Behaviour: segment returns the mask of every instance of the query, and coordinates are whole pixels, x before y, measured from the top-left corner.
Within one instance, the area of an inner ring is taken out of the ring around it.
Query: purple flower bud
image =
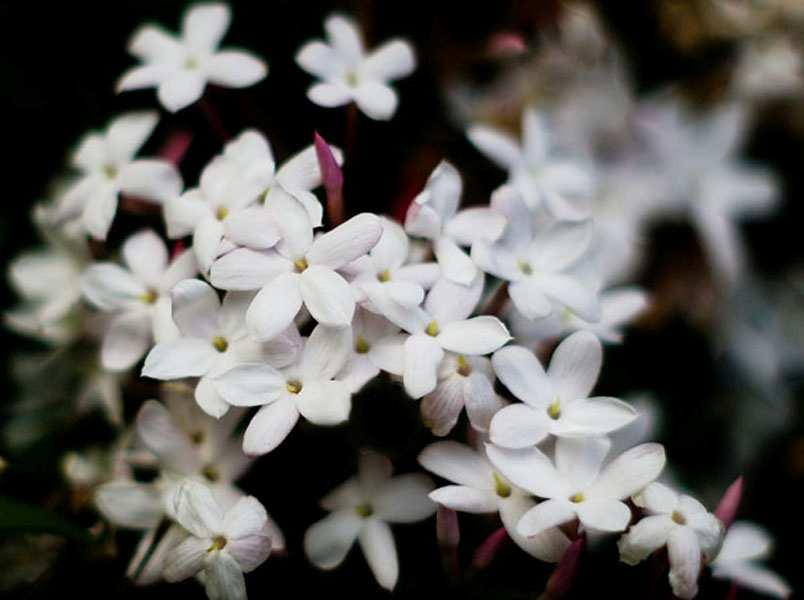
[[[327,213],[333,227],[343,222],[343,202],[342,197],[343,173],[334,156],[330,147],[321,135],[314,132],[314,144],[318,161],[322,176],[322,182],[327,194]]]
[[[731,525],[735,518],[740,504],[743,491],[743,477],[740,476],[727,488],[716,509],[714,514],[723,524],[726,529]]]
[[[498,552],[509,538],[508,534],[505,528],[501,527],[486,538],[480,545],[475,552],[472,562],[472,567],[478,570],[482,570],[488,567]]]

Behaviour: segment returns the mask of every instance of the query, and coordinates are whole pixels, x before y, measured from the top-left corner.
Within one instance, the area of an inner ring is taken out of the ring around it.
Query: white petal
[[[379,218],[372,214],[362,213],[353,217],[315,240],[306,256],[311,265],[321,265],[336,269],[342,267],[370,251],[379,241],[383,231],[382,223]]]
[[[177,62],[185,52],[183,44],[173,36],[157,27],[146,25],[137,30],[132,37],[128,45],[128,52],[146,62]]]
[[[488,462],[478,452],[466,445],[453,441],[439,441],[431,444],[422,450],[418,457],[418,462],[426,469],[439,476],[461,485],[481,489],[491,490],[493,483],[492,471]]]
[[[138,413],[136,419],[136,431],[138,436],[147,449],[154,453],[163,462],[163,466],[167,466],[180,472],[184,470],[188,471],[197,468],[198,457],[195,449],[191,445],[188,435],[178,427],[172,416],[163,404],[154,400],[147,400]]]
[[[574,507],[567,499],[562,498],[560,499],[552,499],[546,500],[538,504],[523,515],[516,529],[519,534],[528,537],[536,535],[548,529],[573,521],[576,517],[576,513]]]
[[[340,381],[317,381],[305,382],[301,391],[296,398],[296,406],[303,417],[314,424],[321,425],[337,425],[347,420],[351,409],[351,393],[346,384]]]
[[[391,591],[395,587],[398,577],[399,565],[393,537],[389,525],[377,519],[372,519],[366,522],[359,535],[359,542],[367,562],[380,586]]]
[[[95,494],[95,503],[102,514],[113,523],[119,526],[140,529],[145,529],[157,526],[164,513],[161,496],[154,486],[127,480],[118,480],[100,485]]]
[[[209,3],[196,5],[190,8],[185,14],[182,21],[182,32],[184,41],[194,50],[209,52],[216,49],[229,27],[231,16],[229,7],[221,3]]]
[[[212,341],[213,337],[218,334],[218,313],[220,306],[218,296],[214,289],[206,283],[195,279],[186,279],[176,284],[171,291],[171,297],[173,318],[177,326],[184,336]]]
[[[465,409],[471,426],[478,431],[485,432],[489,431],[491,421],[495,414],[504,408],[507,404],[502,398],[495,393],[492,380],[488,374],[477,372],[473,372],[464,382]]]
[[[509,346],[496,351],[491,359],[492,366],[496,375],[509,391],[518,399],[536,408],[546,408],[553,399],[554,391],[551,383],[539,361],[531,351],[521,346]]]
[[[427,335],[412,335],[405,341],[404,352],[405,361],[403,379],[406,392],[414,399],[420,398],[435,389],[437,382],[437,369],[444,355],[441,345],[433,338]]]
[[[254,363],[237,365],[223,374],[212,379],[212,383],[216,391],[226,402],[235,406],[257,406],[269,403],[276,400],[285,387],[285,378],[279,371],[267,364]]]
[[[233,214],[225,221],[224,225],[226,237],[235,244],[256,249],[265,249],[274,246],[280,238],[280,232],[277,227],[270,212],[263,207],[248,207]]]
[[[352,101],[352,93],[350,89],[343,85],[323,82],[325,83],[317,83],[313,85],[308,89],[307,94],[308,99],[315,104],[323,107],[330,108],[341,106],[347,104]]]
[[[607,437],[599,437],[569,438],[560,438],[556,440],[555,449],[555,463],[558,470],[567,480],[571,488],[581,492],[597,477],[604,460],[611,447],[611,442]]]
[[[216,53],[204,63],[204,71],[210,82],[225,87],[241,88],[250,86],[261,80],[267,75],[268,69],[266,63],[247,52],[234,50],[227,50]]]
[[[343,367],[352,350],[352,329],[348,327],[337,328],[318,325],[313,330],[305,344],[300,363],[300,370],[305,378],[315,379],[325,381],[333,378]]]
[[[390,40],[372,51],[370,55],[366,57],[360,67],[361,75],[385,81],[390,81],[407,76],[415,69],[416,62],[413,49],[409,43],[403,40]]]
[[[260,251],[247,248],[238,248],[217,259],[212,265],[210,272],[210,281],[217,287],[221,289],[246,291],[258,289],[272,281],[279,275],[289,273],[293,267],[291,261],[273,250]]]
[[[110,125],[107,131],[107,148],[115,163],[121,163],[131,161],[156,127],[159,117],[157,111],[144,111],[128,113],[116,118]]]
[[[134,278],[132,274],[118,265],[110,263],[95,263],[87,268],[81,276],[80,283],[82,293],[93,305],[102,310],[113,311],[134,307],[139,303],[139,299],[147,290],[145,286]]]
[[[337,327],[349,325],[354,314],[355,306],[354,293],[348,283],[337,273],[330,268],[311,264],[301,275],[299,279],[299,289],[305,305],[313,318],[321,324]]]
[[[566,275],[542,272],[538,272],[532,278],[544,295],[566,307],[586,321],[596,322],[600,319],[601,309],[596,295],[592,289],[582,284],[574,278]]]
[[[140,360],[152,343],[151,323],[148,313],[144,311],[122,313],[117,316],[110,322],[101,347],[101,362],[104,368],[113,371],[124,371],[130,368]]]
[[[193,537],[188,537],[172,549],[166,558],[163,575],[166,581],[171,582],[177,582],[194,576],[204,569],[209,541]]]
[[[506,327],[497,317],[489,316],[479,316],[462,321],[447,323],[437,337],[438,341],[444,349],[463,354],[476,355],[488,354],[498,349],[512,339]]]
[[[657,550],[665,545],[669,534],[677,526],[669,515],[644,516],[625,533],[618,542],[621,561],[631,565],[636,565]]]
[[[492,491],[457,485],[451,485],[439,488],[430,493],[430,499],[439,504],[456,511],[481,514],[496,512],[498,504],[496,495]]]
[[[634,503],[648,512],[653,514],[662,513],[668,514],[673,512],[677,507],[679,500],[679,495],[669,487],[659,482],[653,482],[645,488],[637,495],[633,497]]]
[[[88,233],[94,238],[100,240],[105,240],[117,210],[118,202],[118,190],[116,186],[110,185],[102,185],[95,188],[85,204],[82,214],[82,221]]]
[[[246,586],[243,574],[236,560],[226,552],[222,550],[206,562],[204,583],[206,593],[209,600],[247,600]]]
[[[176,490],[172,499],[173,511],[178,522],[193,535],[200,538],[208,538],[221,532],[224,514],[220,506],[214,497],[209,487],[190,479],[184,479]]]
[[[774,572],[762,566],[749,563],[736,563],[734,564],[713,566],[713,576],[730,579],[741,587],[774,597],[787,598],[792,594],[792,589],[788,582]]]
[[[573,493],[562,476],[555,468],[549,458],[542,453],[538,448],[514,449],[500,448],[490,444],[486,444],[487,454],[494,467],[513,483],[537,496],[545,498],[555,498],[564,499]]]
[[[436,511],[436,505],[429,499],[428,495],[435,487],[429,477],[419,473],[411,473],[395,477],[383,483],[376,492],[372,500],[372,505],[378,518],[391,523],[412,523],[427,518]]]
[[[524,111],[522,117],[522,136],[526,154],[529,160],[533,164],[538,164],[543,162],[548,152],[550,135],[545,116],[536,110],[531,106]]]
[[[147,64],[126,70],[115,85],[115,91],[118,93],[125,91],[135,90],[158,86],[166,79],[170,77],[176,70],[175,65],[167,64]]]
[[[404,371],[405,357],[405,349],[404,344],[408,336],[399,334],[401,335],[392,335],[381,339],[373,345],[369,351],[368,355],[371,362],[381,369],[389,373],[396,375],[402,375]]]
[[[596,482],[587,491],[587,497],[623,499],[635,494],[658,477],[664,467],[666,460],[664,448],[659,444],[649,443],[637,446],[623,453],[607,465]]]
[[[325,20],[324,27],[328,38],[331,44],[338,54],[351,64],[355,64],[363,58],[363,45],[359,31],[353,20],[343,15],[335,14],[330,16]]]
[[[197,384],[194,393],[194,398],[198,406],[208,415],[216,419],[220,419],[229,411],[230,405],[226,403],[218,393],[209,377],[202,377]]]
[[[243,440],[243,451],[249,455],[259,455],[269,452],[278,446],[288,435],[298,420],[299,413],[293,400],[287,397],[282,397],[278,401],[262,407],[254,416],[246,429]]]
[[[620,429],[633,422],[638,416],[635,410],[629,405],[622,401],[615,398],[598,397],[585,400],[579,400],[571,403],[562,409],[562,416],[561,420],[562,430],[561,435],[572,435],[591,436],[607,434]]]
[[[433,431],[433,435],[442,436],[447,435],[455,425],[464,407],[464,394],[463,377],[456,376],[445,379],[439,382],[435,390],[423,398],[420,406],[423,424]]]
[[[506,448],[528,448],[542,441],[549,432],[549,416],[544,408],[535,408],[525,404],[512,404],[502,409],[493,416],[490,425],[490,438],[493,443]]]
[[[191,234],[200,220],[204,217],[212,215],[208,204],[198,189],[191,189],[179,196],[166,200],[162,207],[167,228],[168,238],[178,238]]]
[[[222,247],[221,243],[225,232],[224,224],[213,216],[209,215],[202,218],[197,225],[193,233],[193,250],[195,254],[200,268],[203,273],[209,272],[212,265],[215,260],[222,252]]]
[[[271,552],[272,548],[272,540],[270,536],[264,533],[255,533],[229,540],[227,544],[226,550],[236,561],[242,572],[248,573],[260,566],[267,559]]]
[[[532,278],[528,277],[510,284],[508,290],[509,295],[517,310],[526,318],[531,320],[543,318],[549,316],[553,309],[552,305],[546,296],[539,282]]]
[[[670,567],[669,579],[671,587],[675,596],[687,600],[696,597],[698,590],[697,582],[701,567],[701,560],[700,549],[694,532],[689,527],[675,527],[668,536],[667,544]]]
[[[444,236],[440,236],[436,241],[434,245],[434,251],[443,276],[457,283],[468,285],[473,281],[477,273],[477,268],[471,258],[456,245],[454,241]]]
[[[125,241],[122,247],[122,253],[124,261],[133,274],[149,287],[157,287],[168,262],[168,253],[165,244],[159,236],[151,230],[145,229],[131,236]]]
[[[515,493],[507,498],[499,501],[500,518],[509,535],[517,545],[530,555],[540,560],[555,563],[559,561],[570,544],[570,539],[558,528],[549,528],[534,536],[529,537],[523,536],[517,532],[516,528],[523,515],[535,506],[535,502],[530,498],[519,493]]]
[[[472,143],[481,152],[504,169],[511,169],[519,163],[521,159],[521,151],[519,146],[513,138],[493,128],[480,125],[470,127],[467,131],[467,136]]]
[[[316,40],[305,44],[300,48],[295,57],[296,63],[305,71],[322,79],[329,79],[341,73],[343,69],[343,63],[341,59],[333,49],[329,46],[320,41]]]
[[[157,288],[160,292],[165,293],[169,292],[182,280],[194,278],[198,273],[198,265],[193,252],[188,249],[182,251],[175,256],[166,269],[159,277]]]
[[[616,532],[623,531],[627,528],[631,518],[631,512],[627,505],[622,502],[611,499],[590,499],[580,503],[576,507],[578,517],[585,527],[596,531],[609,532]]]
[[[228,539],[236,539],[246,536],[262,532],[267,522],[267,514],[264,507],[257,499],[252,496],[245,496],[225,513],[223,525],[223,531]]]
[[[562,400],[570,401],[587,398],[597,380],[602,363],[602,348],[598,339],[594,334],[584,331],[579,331],[567,337],[556,349],[551,359],[548,369],[548,375],[554,386],[555,392]]]
[[[322,184],[322,176],[320,166],[318,161],[315,147],[311,144],[286,160],[277,172],[276,178],[286,189],[294,191],[299,190],[312,190]],[[329,146],[339,166],[343,163],[342,153],[336,146]],[[314,227],[320,225],[320,221],[313,220]]]
[[[309,560],[316,566],[323,569],[332,569],[338,566],[344,559],[357,538],[359,532],[363,526],[363,519],[357,515],[353,507],[341,511],[335,512],[314,524],[304,534],[304,550]]]
[[[294,273],[286,273],[276,277],[260,290],[250,305],[246,314],[246,322],[250,333],[256,340],[269,340],[278,335],[292,323],[302,305],[302,297],[299,288],[299,276]]]
[[[478,273],[469,285],[465,285],[454,282],[445,277],[438,279],[432,287],[425,300],[424,309],[438,324],[443,325],[455,321],[462,321],[470,316],[475,309],[483,292],[484,278],[483,273]]]
[[[744,521],[735,521],[728,529],[721,550],[714,562],[715,564],[766,559],[770,554],[772,543],[772,538],[766,530],[756,524]],[[642,496],[652,488],[661,484],[653,484],[644,491]]]
[[[592,220],[587,220],[580,223],[569,222],[562,222],[544,231],[539,231],[534,237],[528,249],[529,258],[536,269],[544,269],[553,272],[561,271],[574,264],[587,249],[594,233]]]
[[[162,203],[181,194],[183,184],[181,176],[174,166],[167,161],[155,159],[141,159],[130,163],[121,169],[118,178],[121,191],[126,195]]]
[[[396,92],[388,86],[382,83],[369,81],[360,84],[354,93],[354,98],[355,102],[362,112],[372,119],[379,120],[387,120],[391,118],[396,110],[398,103],[398,98]]]
[[[166,79],[159,85],[157,93],[160,102],[169,112],[176,112],[184,108],[197,101],[203,93],[206,82],[204,78],[196,71],[183,70],[173,73],[170,78]]]
[[[470,246],[480,239],[491,241],[497,240],[503,233],[506,228],[507,220],[503,214],[495,210],[485,207],[471,207],[460,210],[445,224],[444,233],[459,245],[464,246]]]
[[[190,377],[200,377],[209,371],[217,359],[218,354],[209,341],[192,338],[185,338],[177,340],[158,344],[152,348],[146,357],[142,372],[142,376],[163,380],[169,380]]]

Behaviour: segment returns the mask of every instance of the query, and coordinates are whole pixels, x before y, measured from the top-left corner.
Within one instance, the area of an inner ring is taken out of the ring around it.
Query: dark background
[[[208,89],[207,97],[230,136],[252,126],[266,133],[279,161],[311,142],[314,129],[332,143],[343,144],[346,111],[318,108],[304,97],[311,78],[294,64],[293,55],[305,40],[322,35],[322,19],[336,7],[356,16],[367,33],[369,45],[397,34],[411,39],[420,61],[415,75],[398,83],[400,111],[388,124],[359,118],[355,149],[346,170],[346,210],[400,213],[442,156],[451,159],[463,173],[467,202],[483,202],[505,176],[470,146],[442,98],[443,85],[460,77],[482,84],[493,81],[502,64],[484,56],[488,34],[501,29],[520,31],[537,45],[559,9],[553,2],[322,2],[289,0],[233,3],[233,22],[223,45],[243,46],[268,60],[268,78],[249,90]],[[84,132],[129,109],[157,107],[153,90],[114,95],[114,82],[133,62],[124,49],[131,33],[141,22],[154,21],[176,31],[185,2],[151,0],[134,2],[0,2],[0,80],[4,141],[4,209],[0,224],[0,254],[4,263],[37,242],[29,216],[34,201],[46,198],[52,178],[62,172],[70,149]],[[624,346],[608,350],[600,393],[616,395],[640,389],[655,390],[666,415],[660,437],[676,470],[693,490],[746,475],[747,489],[740,516],[756,520],[772,530],[779,540],[773,564],[798,589],[802,584],[800,543],[803,508],[804,438],[798,409],[784,432],[766,444],[752,461],[734,468],[725,423],[735,406],[731,394],[740,384],[740,374],[718,357],[713,341],[685,311],[673,307],[631,331]],[[376,584],[358,550],[352,552],[341,569],[325,574],[307,564],[300,545],[304,530],[322,515],[316,500],[355,470],[355,450],[369,445],[390,454],[399,472],[416,469],[415,456],[433,438],[419,423],[418,408],[398,388],[382,382],[357,395],[350,424],[329,431],[302,425],[276,451],[258,461],[241,485],[259,498],[287,534],[289,555],[272,559],[246,578],[251,597],[327,594],[358,598],[387,596]],[[395,528],[401,568],[396,597],[533,598],[539,594],[551,569],[509,544],[487,571],[452,581],[444,576],[432,520]],[[783,177],[784,201],[778,216],[746,227],[752,258],[762,276],[772,282],[803,258],[800,239],[803,151],[800,137],[788,127],[789,105],[766,107],[748,148],[749,156],[770,163]],[[731,64],[735,49],[728,43],[709,44],[688,53],[677,51],[660,29],[653,1],[600,3],[607,23],[625,49],[642,92],[672,81],[695,82]],[[64,392],[54,389],[50,398],[55,429],[22,456],[2,448],[12,465],[0,478],[0,494],[52,509],[85,526],[97,522],[89,508],[72,510],[57,471],[61,452],[112,438],[99,414],[76,420],[59,407]],[[76,594],[82,597],[201,597],[203,591],[193,582],[141,590],[130,586],[122,576],[137,535],[120,531],[118,554],[96,544],[67,543],[50,574],[16,596],[34,598]],[[651,565],[633,569],[618,563],[613,540],[585,559],[575,597],[662,598],[669,592],[655,592]],[[705,271],[695,235],[686,225],[660,225],[650,238],[650,260],[640,279],[651,290],[667,279]],[[200,169],[220,148],[221,141],[197,106],[166,116],[143,153],[153,154],[173,129],[192,130],[193,141],[181,168],[187,183],[193,185]],[[474,548],[499,525],[483,517],[462,515],[461,561],[467,566]],[[8,371],[9,360],[18,353],[37,349],[36,344],[3,331],[5,415],[17,393]],[[161,227],[159,217],[138,217],[116,223],[108,242],[114,248],[126,232],[146,224]],[[728,585],[703,580],[701,598],[727,598]],[[130,418],[150,390],[127,400],[126,413]],[[0,300],[5,308],[14,304],[14,296],[3,281]],[[794,380],[801,403],[801,379]]]

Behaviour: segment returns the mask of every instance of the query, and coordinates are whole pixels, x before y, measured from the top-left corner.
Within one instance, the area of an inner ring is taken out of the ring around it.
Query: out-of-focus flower
[[[283,216],[284,226],[294,231],[285,233],[277,250],[260,253],[242,247],[223,256],[213,264],[211,275],[213,284],[224,289],[259,290],[248,308],[246,319],[250,334],[258,340],[270,340],[290,325],[303,304],[316,321],[328,326],[343,327],[350,324],[355,310],[355,293],[338,270],[364,255],[376,245],[382,234],[382,226],[378,217],[369,213],[361,213],[314,240],[312,227],[303,206],[294,207],[292,198]],[[270,202],[278,202],[281,196],[277,195]]]
[[[296,62],[304,70],[322,80],[309,88],[307,96],[314,103],[324,107],[337,107],[353,102],[370,118],[380,120],[389,120],[396,111],[398,100],[396,92],[389,86],[389,82],[405,77],[415,70],[416,62],[412,47],[407,41],[399,39],[388,41],[370,53],[366,52],[360,33],[352,20],[341,15],[332,15],[326,19],[324,25],[328,43],[318,40],[306,43],[296,55]]]
[[[804,64],[800,51],[788,37],[771,37],[766,39],[761,38],[746,44],[742,49],[733,78],[734,89],[737,94],[752,99],[760,99],[800,95],[804,86]]]
[[[105,333],[101,349],[101,361],[104,368],[113,371],[123,371],[133,366],[153,344],[168,341],[178,336],[178,331],[172,319],[170,293],[176,283],[197,275],[197,264],[191,252],[184,251],[168,264],[168,251],[162,239],[152,230],[143,230],[128,238],[123,244],[122,255],[126,268],[111,262],[93,263],[81,274],[81,290],[86,299],[99,310],[112,313],[112,318]]]
[[[646,515],[628,530],[618,543],[621,560],[631,565],[636,564],[663,546],[667,546],[670,565],[669,580],[674,594],[680,598],[689,599],[695,597],[698,591],[697,583],[703,561],[710,561],[717,553],[723,538],[723,524],[699,502],[690,496],[678,494],[663,484],[653,483],[633,498],[635,504],[643,509]]]
[[[175,112],[197,101],[202,95],[207,83],[228,87],[239,88],[251,86],[264,78],[267,73],[267,64],[251,54],[240,50],[218,50],[220,43],[229,27],[231,17],[228,5],[216,3],[201,3],[190,8],[183,17],[181,36],[173,36],[157,26],[145,25],[135,32],[129,43],[128,50],[135,57],[142,61],[142,65],[131,69],[122,76],[117,85],[117,92],[156,87],[159,101],[169,112]]]
[[[389,523],[412,523],[430,517],[436,510],[436,504],[427,497],[434,487],[431,480],[422,474],[407,474],[391,477],[391,463],[384,457],[367,451],[361,456],[358,474],[330,492],[321,502],[322,507],[331,512],[328,516],[314,524],[305,532],[304,541],[305,553],[311,562],[321,569],[334,569],[341,563],[356,539],[376,579],[383,588],[393,589],[397,581],[399,568],[397,554]]]
[[[556,151],[545,116],[531,107],[524,111],[522,118],[522,140],[521,145],[507,133],[486,125],[473,125],[466,131],[470,141],[485,155],[508,172],[508,182],[520,192],[528,207],[533,210],[546,210],[548,214],[561,219],[582,219],[589,215],[578,203],[583,203],[594,191],[594,180],[585,165],[576,160],[562,156]]]
[[[65,221],[80,217],[84,228],[92,237],[101,240],[105,239],[117,211],[119,193],[157,203],[161,203],[179,194],[183,185],[180,174],[169,162],[158,159],[135,159],[135,155],[151,134],[158,121],[158,115],[154,112],[127,113],[112,121],[104,133],[90,133],[82,140],[72,159],[72,164],[80,173],[79,179],[61,196],[57,206],[57,215]]]
[[[352,344],[352,333],[349,327],[334,328],[319,324],[306,341],[298,359],[280,371],[265,363],[252,362],[235,366],[214,380],[216,390],[226,402],[236,406],[261,406],[248,425],[243,438],[243,451],[250,455],[265,454],[280,444],[294,427],[300,415],[311,422],[320,425],[336,425],[348,419],[351,408],[351,389],[345,382],[335,379],[348,360]]]
[[[423,191],[416,196],[407,211],[405,229],[409,234],[430,240],[443,276],[457,283],[468,285],[474,281],[478,270],[472,260],[460,247],[471,246],[478,240],[494,241],[502,234],[506,221],[503,215],[487,207],[473,207],[458,211],[462,188],[461,177],[453,165],[443,160],[432,172]]]
[[[781,598],[788,598],[792,592],[788,583],[775,572],[758,563],[770,556],[772,548],[772,538],[766,530],[751,522],[737,521],[728,528],[719,553],[711,563],[713,577],[730,580],[742,587],[759,593]]]
[[[606,434],[626,426],[636,418],[636,413],[632,407],[618,399],[606,397],[588,397],[597,380],[602,363],[602,349],[599,340],[592,333],[580,331],[566,338],[556,349],[546,372],[532,352],[521,346],[510,346],[497,351],[492,357],[492,365],[498,378],[522,403],[509,405],[495,414],[491,421],[490,438],[493,443],[508,448],[524,448],[537,444],[549,434],[561,437],[593,436]]]
[[[261,503],[252,496],[243,497],[233,506],[225,511],[205,485],[186,479],[178,489],[173,499],[175,518],[190,536],[173,548],[166,558],[165,579],[169,581],[180,581],[201,573],[209,600],[245,600],[247,596],[244,574],[254,570],[267,559],[271,551],[272,541],[266,529],[267,515]]]
[[[516,525],[523,514],[536,504],[521,490],[514,486],[495,470],[485,456],[469,447],[453,441],[441,441],[429,445],[419,454],[418,461],[427,470],[454,483],[437,489],[430,493],[430,499],[453,510],[471,513],[499,513],[508,534],[520,548],[537,559],[556,563],[569,545],[569,540],[558,527],[551,527],[530,538],[517,533]]]
[[[472,257],[480,269],[509,282],[508,292],[517,309],[526,317],[532,319],[546,317],[557,307],[565,308],[591,323],[599,319],[600,307],[594,291],[570,271],[586,252],[592,239],[593,231],[592,221],[562,222],[544,227],[534,228],[530,213],[517,191],[508,186],[498,189],[492,199],[492,205],[508,218],[508,224],[502,237],[493,243],[480,240],[472,245]]]
[[[588,438],[558,438],[555,447],[555,461],[551,461],[539,448],[507,449],[487,444],[487,453],[493,465],[510,481],[534,495],[546,499],[527,512],[516,527],[521,535],[531,536],[547,529],[578,519],[583,526],[593,531],[608,532],[625,531],[631,518],[631,511],[624,501],[644,488],[658,477],[665,464],[665,452],[661,444],[649,443],[635,447],[618,456],[601,469],[610,447],[610,441],[606,437]]]
[[[173,319],[181,335],[178,339],[160,343],[153,347],[146,357],[142,372],[143,376],[166,381],[194,377],[200,378],[195,389],[195,398],[200,407],[211,416],[219,417],[227,412],[229,405],[220,397],[213,384],[213,379],[222,375],[238,364],[264,360],[276,366],[284,366],[293,362],[299,349],[298,333],[293,326],[267,344],[258,343],[249,338],[243,319],[245,308],[251,300],[251,295],[229,292],[221,303],[215,290],[205,283],[198,280],[186,279],[175,285],[171,294]]]

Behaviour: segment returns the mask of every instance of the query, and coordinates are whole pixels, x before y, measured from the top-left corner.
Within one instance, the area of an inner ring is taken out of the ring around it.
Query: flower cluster
[[[81,141],[73,157],[75,180],[38,218],[49,250],[17,259],[10,274],[26,303],[7,318],[13,327],[62,347],[84,337],[98,344],[96,372],[105,377],[109,409],[120,418],[119,385],[132,372],[153,384],[159,398],[143,402],[131,427],[121,427],[113,468],[87,474],[98,510],[115,526],[143,531],[128,573],[138,584],[199,578],[210,599],[246,597],[245,575],[285,547],[284,537],[261,503],[237,484],[256,456],[272,452],[290,436],[300,419],[325,428],[349,421],[353,397],[372,381],[399,387],[420,406],[421,420],[436,438],[417,455],[421,467],[445,483],[439,487],[423,472],[393,476],[389,460],[373,451],[361,452],[358,473],[320,500],[328,515],[308,527],[302,546],[311,563],[323,569],[335,569],[357,541],[380,587],[394,589],[400,570],[391,526],[428,519],[440,507],[467,513],[498,513],[506,535],[534,559],[558,564],[586,536],[615,535],[622,562],[635,565],[666,546],[670,585],[677,598],[694,598],[702,569],[782,597],[789,591],[779,577],[747,561],[766,552],[766,534],[718,519],[696,499],[661,482],[667,459],[663,446],[633,432],[641,417],[636,403],[594,392],[603,363],[604,345],[621,343],[624,329],[649,307],[649,294],[633,283],[647,225],[668,215],[690,219],[701,239],[719,284],[728,291],[749,269],[735,220],[773,210],[779,187],[771,173],[737,158],[750,110],[735,97],[705,115],[693,114],[677,93],[633,101],[630,135],[603,161],[596,146],[597,125],[573,118],[589,94],[556,108],[524,105],[519,136],[480,120],[465,125],[466,138],[507,176],[485,203],[463,205],[460,165],[441,160],[412,200],[402,221],[365,212],[343,219],[342,170],[351,156],[321,139],[278,163],[265,133],[249,128],[227,142],[195,178],[167,158],[139,158],[139,149],[157,132],[158,112],[127,113]],[[243,50],[218,50],[231,18],[225,4],[200,4],[187,11],[179,38],[151,25],[136,31],[128,48],[142,63],[122,76],[117,91],[155,87],[160,104],[172,114],[200,100],[206,85],[246,88],[267,77],[266,62]],[[389,83],[413,73],[417,61],[410,43],[396,39],[368,52],[353,21],[336,14],[323,23],[327,40],[306,43],[294,60],[317,79],[306,96],[320,107],[353,104],[372,120],[392,119],[400,100]],[[129,202],[141,200],[162,214],[166,236],[146,227],[124,238],[118,254],[98,251]],[[156,474],[147,483],[136,476],[143,466]],[[566,32],[562,44],[578,43]]]

